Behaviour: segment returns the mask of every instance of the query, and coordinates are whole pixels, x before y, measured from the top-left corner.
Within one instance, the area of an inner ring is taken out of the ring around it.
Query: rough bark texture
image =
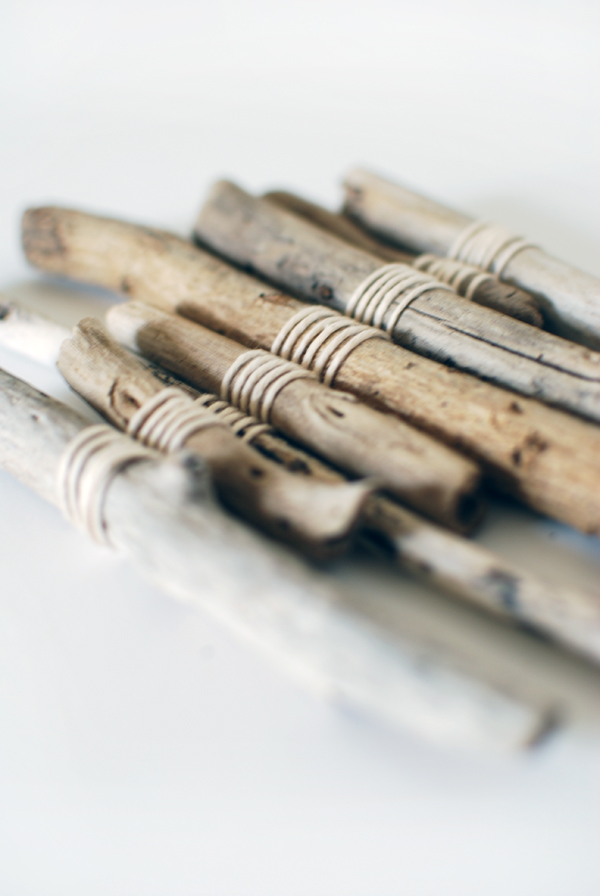
[[[211,497],[204,468],[161,458],[131,465],[112,480],[106,496],[104,514],[112,543],[131,557],[145,575],[175,597],[200,606],[260,648],[300,680],[322,693],[337,695],[389,723],[402,726],[438,741],[476,748],[512,748],[530,744],[548,726],[548,708],[540,709],[477,679],[471,670],[458,670],[437,655],[433,644],[408,636],[387,633],[380,624],[357,612],[346,600],[293,559],[223,514]],[[58,460],[74,434],[87,425],[82,417],[0,370],[0,465],[53,501]]]
[[[345,182],[346,210],[366,227],[387,239],[418,252],[432,252],[439,255],[446,255],[456,239],[474,219],[444,206],[430,199],[361,169],[349,172]],[[595,348],[600,348],[600,280],[533,247],[518,253],[507,265],[502,274],[503,280],[536,295],[541,301],[544,314],[560,334]]]
[[[331,212],[294,194],[282,191],[271,191],[263,197],[280,207],[309,221],[323,230],[335,235],[348,243],[373,255],[385,262],[398,262],[424,269],[418,262],[424,257],[402,251],[375,238],[360,227],[352,219],[345,215]],[[490,278],[476,287],[471,298],[478,304],[488,307],[539,328],[544,324],[538,301],[534,297],[519,289],[494,278]],[[472,268],[472,276],[463,279],[463,288],[456,290],[463,297],[471,282],[480,272],[477,268]]]
[[[382,414],[358,401],[355,396],[326,388],[311,378],[292,381],[275,398],[271,417],[273,425],[292,439],[306,445],[339,467],[355,475],[373,477],[383,488],[423,513],[457,529],[470,529],[480,516],[481,506],[478,494],[478,469],[465,459],[389,414]],[[224,376],[232,364],[246,350],[241,345],[179,316],[170,315],[139,302],[115,307],[108,314],[109,327],[118,340],[198,386],[219,393]]]
[[[600,354],[447,292],[433,290],[415,299],[401,315],[392,332],[394,341],[418,353],[578,414],[600,422]],[[215,250],[303,298],[326,304],[343,313],[357,287],[381,265],[378,258],[351,246],[265,200],[255,199],[229,182],[220,182],[213,187],[197,221],[196,232],[201,240]],[[394,312],[393,304],[383,320],[384,325]]]
[[[361,344],[346,361],[336,377],[336,385],[381,407],[385,407],[483,462],[497,486],[520,498],[535,509],[589,533],[600,532],[600,440],[596,427],[378,339]],[[186,316],[253,347],[269,349],[284,323],[307,305],[275,290],[170,234],[74,211],[48,208],[29,211],[24,222],[24,240],[29,260],[43,270],[95,283]]]

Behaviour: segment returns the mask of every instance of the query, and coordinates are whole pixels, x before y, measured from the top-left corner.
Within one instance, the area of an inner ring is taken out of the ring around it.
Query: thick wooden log
[[[111,480],[104,503],[104,516],[112,544],[131,558],[144,574],[175,598],[189,602],[210,613],[314,690],[346,700],[372,715],[440,742],[474,748],[499,749],[527,746],[547,730],[553,708],[523,702],[502,688],[479,680],[471,668],[460,669],[438,656],[426,639],[387,633],[379,623],[358,612],[343,596],[293,558],[225,515],[213,500],[205,472],[197,456],[187,455],[187,462],[163,459],[132,463]],[[73,437],[87,425],[75,412],[0,370],[0,465],[55,504],[57,499],[56,479],[61,457]]]
[[[538,579],[506,560],[471,541],[467,541],[438,527],[379,494],[372,494],[362,508],[360,525],[364,545],[381,551],[382,540],[393,561],[428,585],[485,609],[506,620],[527,626],[550,637],[556,642],[596,661],[600,661],[600,593],[591,594]],[[4,328],[8,320],[9,343],[13,349],[43,363],[57,363],[61,344],[72,337],[70,331],[14,305],[0,322],[0,344],[4,344]],[[341,482],[343,476],[275,433],[259,429],[251,442],[254,447],[304,481],[310,476],[326,482]],[[137,381],[140,367],[162,385],[177,386],[195,399],[202,395],[193,387],[154,364],[129,356],[134,365],[133,378]],[[118,426],[122,421],[120,413],[114,412],[110,386],[103,396],[95,383],[104,379],[94,377],[95,406]],[[122,363],[118,346],[104,341],[103,353],[109,351],[119,387],[127,389],[128,363]],[[80,363],[93,369],[100,362],[92,342],[92,351],[85,350],[80,356]],[[88,392],[87,379],[80,368],[71,382],[76,389],[80,380],[84,383],[84,394]],[[49,345],[54,345],[54,355],[48,352]],[[241,438],[243,430],[235,433]]]
[[[403,312],[392,327],[392,335],[395,342],[423,355],[591,419],[600,422],[600,354],[447,292],[432,290],[416,298]],[[229,182],[220,182],[213,187],[196,223],[196,233],[203,243],[241,265],[305,299],[323,303],[345,314],[358,287],[380,267],[380,259],[347,244],[271,203],[251,196]],[[397,315],[393,303],[380,324],[385,327]]]
[[[432,252],[441,256],[451,252],[458,239],[476,220],[417,193],[362,169],[355,169],[348,174],[345,181],[346,210],[364,226],[391,241],[417,252]],[[509,259],[500,272],[501,279],[539,297],[545,315],[558,333],[596,349],[600,348],[600,279],[578,269],[549,255],[539,248],[524,248]],[[497,273],[502,262],[501,234],[498,252],[490,254],[489,269]],[[474,257],[465,244],[466,262]],[[506,241],[511,235],[506,231]]]
[[[437,256],[415,255],[400,250],[373,237],[346,215],[329,211],[292,193],[281,191],[272,191],[265,194],[263,198],[309,221],[322,229],[367,252],[387,262],[398,262],[411,265],[420,270],[427,270],[440,279],[435,267],[442,260]],[[475,302],[537,327],[543,326],[543,319],[537,300],[529,294],[500,280],[493,275],[482,278],[480,269],[464,265],[459,277],[451,284],[461,296],[467,296]]]
[[[293,440],[305,445],[347,472],[360,476],[373,477],[377,484],[416,509],[457,529],[470,529],[480,517],[482,509],[478,492],[479,472],[473,464],[389,414],[383,414],[361,403],[352,395],[326,388],[314,378],[292,380],[278,394],[273,403],[271,417],[274,426]],[[173,371],[184,379],[213,392],[220,393],[225,376],[235,361],[246,352],[242,345],[190,321],[141,303],[113,306],[107,317],[109,328],[118,341]]]
[[[337,374],[336,385],[374,404],[386,408],[483,462],[496,485],[539,511],[589,533],[600,533],[600,445],[598,428],[538,403],[515,395],[382,340],[368,340],[349,355]],[[307,305],[237,270],[171,234],[66,209],[48,208],[29,211],[24,220],[24,241],[29,260],[42,270],[97,284],[191,318],[252,347],[270,348],[283,326]]]

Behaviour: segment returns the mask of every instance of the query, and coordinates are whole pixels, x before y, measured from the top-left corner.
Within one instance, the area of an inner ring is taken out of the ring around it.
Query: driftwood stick
[[[490,611],[506,620],[526,625],[550,637],[557,642],[596,661],[600,660],[600,596],[538,580],[499,556],[434,525],[379,494],[372,494],[363,507],[361,517],[362,538],[368,548],[372,538],[379,547],[384,537],[394,562],[427,584]],[[11,331],[13,349],[45,363],[56,363],[61,342],[72,337],[70,331],[41,317],[11,306],[11,315],[21,321],[18,332]],[[304,480],[309,476],[328,482],[340,482],[344,478],[336,470],[323,464],[273,432],[259,430],[251,443],[269,457]],[[177,386],[196,398],[203,394],[150,362],[144,370],[168,386]],[[61,329],[61,339],[54,338],[55,357],[39,358],[38,345],[48,345],[51,337],[57,337]],[[112,398],[105,397],[102,412],[116,423]],[[81,359],[90,365],[94,363],[93,353],[87,351]],[[3,341],[5,319],[0,321],[0,345]],[[122,382],[126,365],[120,365],[118,383]],[[120,353],[113,351],[114,343],[107,346],[117,362]],[[144,362],[137,357],[134,363],[140,367]]]
[[[457,256],[468,262],[478,264],[496,273],[505,281],[536,295],[542,303],[544,314],[558,333],[596,349],[600,348],[600,279],[582,271],[545,253],[542,249],[521,243],[522,248],[511,256],[511,252],[517,249],[517,239],[503,228],[485,231],[481,229],[469,239],[466,228],[473,228],[475,220],[408,189],[363,170],[357,169],[349,172],[345,182],[346,210],[364,226],[387,239],[416,251],[446,255],[457,249]],[[457,243],[462,234],[468,238]]]
[[[322,693],[336,695],[387,721],[443,742],[478,748],[510,748],[530,744],[548,727],[549,711],[528,705],[437,658],[425,640],[386,634],[381,626],[355,611],[345,599],[295,560],[226,516],[212,499],[205,470],[196,456],[188,455],[186,463],[158,457],[129,465],[111,480],[104,501],[104,518],[113,545],[128,554],[146,575],[173,596],[200,606],[272,657],[297,678]],[[65,449],[87,424],[78,414],[0,370],[0,465],[56,504],[56,478]]]
[[[366,483],[331,483],[312,478],[301,479],[258,454],[238,439],[229,427],[201,407],[202,415],[218,423],[194,432],[183,440],[186,448],[200,454],[210,470],[218,495],[228,507],[280,540],[290,542],[312,556],[322,558],[345,550],[353,536],[360,517],[361,508],[373,488]],[[137,412],[153,397],[166,389],[145,365],[117,344],[98,321],[84,318],[74,330],[73,336],[63,342],[57,366],[69,384],[97,410],[119,429],[127,430]]]
[[[273,191],[265,194],[263,198],[309,221],[321,229],[338,237],[346,242],[387,262],[400,262],[431,273],[435,277],[448,283],[438,272],[442,259],[434,255],[416,255],[401,251],[376,239],[344,214],[331,212],[294,194],[282,191]],[[457,293],[481,305],[488,307],[534,326],[542,327],[543,320],[538,301],[526,292],[503,282],[490,273],[487,277],[481,277],[481,270],[473,266],[455,263],[456,269],[450,282]]]
[[[271,419],[274,427],[295,441],[305,445],[340,468],[356,475],[374,477],[377,484],[416,509],[457,529],[470,529],[480,518],[482,507],[478,490],[480,473],[471,462],[402,422],[395,416],[381,413],[359,402],[354,396],[326,388],[314,378],[292,380],[279,392],[272,405]],[[227,373],[237,359],[246,354],[244,346],[192,322],[140,303],[113,306],[107,317],[109,328],[119,342],[161,364],[198,386],[220,394]]]
[[[398,316],[398,304],[392,302],[381,321],[381,326],[390,329],[394,341],[418,353],[474,374],[497,384],[600,422],[600,354],[473,303],[452,293],[433,289],[419,296]],[[345,314],[360,284],[381,267],[379,259],[347,244],[267,201],[252,197],[231,183],[221,182],[213,187],[196,223],[196,235],[213,249],[305,299],[323,303]]]
[[[386,408],[483,462],[495,484],[535,509],[590,534],[600,532],[600,457],[598,429],[594,426],[481,381],[382,340],[369,340],[353,350],[336,375],[336,385],[378,406]],[[97,284],[191,318],[252,347],[270,348],[280,331],[300,311],[310,306],[271,288],[171,234],[66,209],[48,208],[29,211],[24,222],[24,241],[29,260],[42,270]]]

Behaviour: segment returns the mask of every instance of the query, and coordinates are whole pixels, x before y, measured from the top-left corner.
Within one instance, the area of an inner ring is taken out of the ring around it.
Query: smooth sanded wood
[[[401,315],[393,328],[394,341],[416,352],[575,413],[600,422],[600,354],[447,292],[433,290],[416,298]],[[225,180],[213,186],[196,222],[196,233],[203,242],[240,265],[249,267],[260,275],[305,299],[320,302],[344,313],[355,291],[366,278],[380,267],[380,259],[348,244],[265,200],[253,197]],[[393,304],[383,319],[383,325],[395,313]]]
[[[131,558],[144,575],[172,596],[207,611],[315,691],[336,696],[387,723],[406,728],[437,742],[478,749],[503,749],[527,746],[547,730],[553,707],[524,702],[502,688],[478,679],[477,672],[450,662],[425,638],[402,632],[388,632],[382,624],[354,608],[349,600],[288,554],[226,515],[213,500],[206,471],[197,455],[177,460],[157,458],[130,465],[111,480],[104,504],[104,517],[112,544]],[[87,426],[84,418],[0,370],[0,465],[51,500],[57,500],[54,484],[60,457],[74,434]],[[42,457],[44,473],[37,468]]]
[[[355,169],[348,174],[345,180],[346,210],[366,227],[387,239],[418,252],[431,252],[441,255],[447,254],[459,236],[475,219],[447,207],[418,193],[361,169]],[[536,295],[541,302],[545,317],[551,321],[557,333],[596,349],[600,349],[600,279],[578,269],[549,255],[539,248],[528,248],[518,253],[509,261],[501,275],[503,280]]]
[[[339,467],[355,475],[371,477],[383,488],[418,510],[456,529],[470,529],[480,517],[479,472],[475,465],[431,438],[400,421],[396,416],[379,412],[357,400],[355,396],[327,388],[312,377],[292,381],[281,390],[274,401],[271,417],[274,426],[289,437],[307,446]],[[237,358],[244,354],[245,348],[238,343],[182,317],[168,314],[141,302],[114,306],[106,317],[109,327],[119,341],[198,386],[219,393],[226,373]]]
[[[427,270],[431,263],[427,256],[417,255],[402,251],[377,239],[360,227],[354,220],[343,214],[331,212],[292,193],[281,191],[272,191],[264,194],[263,198],[311,222],[325,231],[333,234],[354,246],[364,250],[386,262],[398,262],[414,266],[421,270]],[[533,296],[490,275],[476,286],[471,297],[476,303],[488,307],[539,328],[544,324],[538,301]],[[464,265],[464,273],[461,279],[462,288],[456,291],[464,296],[470,285],[482,272],[473,266],[470,273]],[[430,256],[435,262],[436,256]]]
[[[393,561],[428,585],[490,611],[506,620],[525,625],[596,661],[600,660],[600,596],[539,580],[472,541],[468,541],[429,522],[379,494],[373,493],[362,507],[360,523],[362,543],[380,553],[383,544]],[[11,345],[14,350],[47,364],[56,363],[61,342],[71,338],[71,333],[43,317],[13,305],[10,309],[11,320],[6,316],[0,320],[0,344],[4,344],[5,326],[9,328]],[[312,477],[327,483],[343,481],[343,475],[273,432],[259,430],[253,438],[252,445],[304,483]],[[195,399],[202,394],[162,368],[127,354],[127,360],[133,360],[132,378],[137,380],[140,365],[162,385],[177,386]],[[100,404],[89,395],[95,405],[119,427],[125,423],[121,410],[116,412],[110,386],[107,395],[100,392]],[[71,381],[85,396],[91,391],[83,370],[77,370]],[[125,372],[129,367],[112,342],[109,346],[115,367]],[[93,378],[91,388],[94,394],[105,379],[101,373]],[[130,394],[131,390],[119,374],[117,383]],[[89,367],[93,353],[85,350],[84,361]],[[75,332],[85,333],[86,324],[81,323]],[[54,346],[54,356],[48,352],[49,344]],[[118,400],[119,409],[128,403]],[[39,353],[40,345],[44,347],[43,356]]]
[[[323,558],[346,548],[357,527],[362,506],[371,490],[366,484],[324,483],[316,479],[300,479],[280,466],[259,455],[250,447],[239,440],[224,422],[196,432],[186,440],[185,447],[200,454],[208,465],[219,496],[227,506],[277,538],[291,543],[313,556]],[[63,342],[58,363],[59,369],[72,387],[114,425],[126,430],[134,414],[151,398],[165,388],[140,360],[119,346],[98,321],[84,318],[75,328],[72,336]]]
[[[483,462],[497,487],[524,501],[536,510],[590,533],[600,533],[600,444],[597,427],[577,419],[380,340],[370,340],[354,349],[337,374],[336,385],[374,404],[385,407]],[[43,270],[92,282],[189,317],[250,346],[269,349],[282,327],[306,305],[169,234],[106,218],[58,208],[32,209],[24,219],[24,243],[29,260]]]

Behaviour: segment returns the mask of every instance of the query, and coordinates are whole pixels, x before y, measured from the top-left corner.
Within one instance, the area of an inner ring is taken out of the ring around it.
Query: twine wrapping
[[[464,262],[493,273],[501,279],[504,269],[517,253],[530,248],[539,248],[537,245],[513,234],[505,227],[479,220],[471,223],[460,233],[447,253],[448,258]]]
[[[232,364],[224,376],[221,387],[221,398],[233,404],[246,414],[250,415],[269,425],[273,403],[283,388],[293,381],[302,378],[311,378],[312,374],[296,365],[283,360],[266,351],[258,349],[242,353]]]
[[[66,518],[76,526],[86,531],[99,544],[111,545],[104,516],[105,499],[111,482],[125,467],[138,462],[153,459],[155,454],[107,425],[94,425],[82,429],[68,444],[59,462],[56,479],[58,495],[61,507]]]
[[[290,318],[282,328],[272,345],[271,352],[295,363],[315,373],[325,385],[331,386],[340,367],[353,350],[364,341],[374,338],[389,338],[387,334],[371,327],[355,323],[334,311],[324,308],[314,308],[309,306]]]

